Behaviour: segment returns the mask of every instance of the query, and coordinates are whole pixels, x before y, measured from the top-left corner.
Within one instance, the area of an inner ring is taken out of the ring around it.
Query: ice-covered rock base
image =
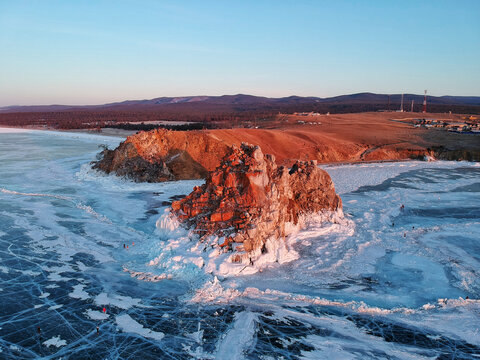
[[[286,223],[285,228],[289,235],[279,240],[272,236],[265,240],[263,251],[250,253],[248,258],[244,257],[242,261],[238,261],[238,253],[230,251],[226,248],[219,245],[226,241],[225,236],[221,237],[215,235],[205,236],[201,242],[193,230],[189,231],[181,227],[177,217],[167,209],[157,222],[157,233],[164,239],[163,250],[159,256],[149,262],[149,266],[160,266],[167,271],[170,277],[177,272],[181,272],[184,277],[186,267],[193,266],[203,270],[207,273],[222,277],[227,277],[235,275],[247,275],[256,273],[274,264],[283,264],[298,259],[300,254],[293,248],[301,238],[297,235],[300,230],[323,224],[330,227],[329,231],[339,230],[344,232],[353,231],[354,226],[352,221],[345,219],[341,210],[299,216],[296,223]]]

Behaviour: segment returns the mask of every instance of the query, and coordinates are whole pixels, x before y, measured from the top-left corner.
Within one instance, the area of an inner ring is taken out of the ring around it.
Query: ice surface
[[[88,293],[83,290],[85,286],[86,285],[80,284],[77,285],[73,287],[74,291],[68,295],[70,296],[70,297],[78,299],[85,300],[89,298],[90,297]]]
[[[142,299],[132,298],[127,296],[123,296],[116,294],[110,295],[105,293],[101,293],[94,300],[96,304],[101,305],[109,305],[114,306],[121,309],[128,309],[134,306],[139,306],[144,307],[146,306],[141,304]]]
[[[122,331],[130,333],[137,334],[146,338],[150,338],[156,340],[163,340],[164,334],[160,332],[156,332],[149,329],[145,328],[140,324],[136,321],[131,318],[128,314],[124,314],[116,317],[116,322],[119,327]]]
[[[424,169],[443,169],[456,168],[464,163],[444,161],[427,162],[423,161],[407,161],[405,162],[394,162],[374,163],[362,164],[340,165],[320,165],[320,167],[328,172],[334,182],[337,193],[342,194],[354,191],[361,187],[377,185],[382,183],[399,175],[412,171]],[[476,165],[465,162],[464,164],[470,167]]]
[[[218,345],[218,349],[215,355],[215,358],[229,360],[227,359],[240,359],[244,358],[244,353],[250,349],[254,341],[256,321],[258,314],[246,311],[235,314],[235,319],[232,328],[227,332]]]
[[[414,162],[335,166],[327,167],[343,200],[345,216],[320,220],[311,218],[304,230],[295,229],[285,243],[258,261],[257,267],[237,268],[228,262],[229,254],[216,253],[193,237],[174,220],[163,215],[170,202],[188,193],[202,181],[187,181],[157,184],[138,184],[94,171],[89,164],[99,151],[98,144],[114,145],[121,140],[86,134],[19,132],[0,135],[0,321],[1,358],[141,358],[209,359],[234,357],[252,359],[373,358],[377,359],[474,358],[480,351],[480,209],[480,165],[463,162]]]
[[[67,344],[66,341],[61,339],[59,334],[59,336],[55,337],[53,337],[50,339],[42,343],[46,346],[48,347],[52,346],[59,347],[64,346]]]
[[[93,320],[105,320],[109,318],[109,314],[94,310],[90,309],[86,309],[88,310],[84,314]]]

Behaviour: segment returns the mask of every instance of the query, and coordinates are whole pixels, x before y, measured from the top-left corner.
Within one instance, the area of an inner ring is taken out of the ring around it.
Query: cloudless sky
[[[366,91],[380,93],[422,93],[425,88],[433,95],[480,95],[480,0],[316,0],[195,1],[169,0],[148,1],[110,0],[75,1],[57,0],[0,0],[0,105],[67,104],[91,104],[165,96],[234,94],[239,93],[276,97],[293,95],[325,97]]]

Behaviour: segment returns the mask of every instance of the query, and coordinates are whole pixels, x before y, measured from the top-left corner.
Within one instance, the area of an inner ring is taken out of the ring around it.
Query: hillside
[[[280,98],[271,98],[240,94],[236,95],[175,97],[164,97],[147,100],[133,100],[94,106],[71,106],[63,105],[41,106],[12,106],[0,109],[0,126],[29,127],[63,129],[97,129],[105,127],[120,127],[127,130],[148,130],[157,126],[159,122],[195,122],[189,129],[215,128],[252,127],[269,128],[271,122],[279,114],[292,114],[296,112],[309,112],[339,114],[389,111],[397,111],[400,107],[401,95],[387,95],[368,93],[360,93],[327,98],[291,96]],[[438,113],[480,114],[480,97],[466,97],[450,96],[436,97],[428,96],[428,112]],[[404,109],[410,111],[412,99],[414,102],[414,111],[418,113],[422,111],[423,95],[404,94]],[[171,128],[171,126],[164,123],[164,127]]]
[[[280,111],[290,107],[306,107],[311,110],[322,109],[329,105],[334,109],[339,105],[379,105],[385,110],[390,100],[391,109],[397,109],[392,105],[399,105],[401,101],[401,94],[376,94],[367,92],[326,98],[293,96],[278,98],[272,98],[240,94],[235,95],[209,96],[161,97],[152,99],[136,100],[129,100],[99,105],[87,105],[83,106],[63,105],[23,106],[11,106],[0,108],[0,112],[6,113],[19,112],[51,112],[74,111],[142,111],[171,110],[188,112],[194,109],[201,111],[223,111],[276,110]],[[480,106],[480,96],[427,96],[428,104],[433,105]],[[404,106],[408,109],[413,99],[415,103],[419,108],[423,101],[423,95],[409,94],[404,94]],[[304,108],[300,108],[296,111],[302,111]]]

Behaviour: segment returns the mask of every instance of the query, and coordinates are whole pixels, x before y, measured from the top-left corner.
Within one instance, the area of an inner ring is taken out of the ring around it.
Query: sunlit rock
[[[157,129],[147,132],[140,132],[129,137],[114,150],[105,149],[100,155],[101,159],[94,163],[94,167],[105,172],[127,177],[136,181],[145,182],[159,182],[176,180],[197,179],[205,178],[209,172],[218,166],[222,157],[228,152],[228,146],[211,136],[200,131],[179,132],[161,129]]]
[[[217,246],[233,252],[232,262],[247,262],[263,253],[268,251],[267,240],[273,238],[281,242],[287,235],[291,224],[298,225],[301,215],[327,211],[335,211],[342,208],[341,199],[335,192],[334,185],[328,173],[318,167],[315,161],[304,162],[298,161],[290,168],[276,165],[274,155],[264,155],[258,146],[243,144],[240,148],[233,147],[230,153],[223,158],[220,166],[209,174],[203,186],[195,187],[192,193],[185,198],[172,204],[172,211],[186,227],[192,228],[202,239],[210,235],[216,235],[224,241]]]

